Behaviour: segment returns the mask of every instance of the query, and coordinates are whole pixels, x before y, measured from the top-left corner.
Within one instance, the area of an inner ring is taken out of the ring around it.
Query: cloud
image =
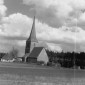
[[[26,34],[29,34],[29,30],[31,29],[32,21],[32,19],[27,17],[26,15],[23,15],[19,13],[15,13],[17,14],[12,14],[7,17],[3,17],[2,20],[3,25],[2,23],[2,29],[5,35],[8,36],[26,36]]]
[[[6,12],[7,8],[4,4],[4,0],[0,0],[0,18],[6,15]]]
[[[69,0],[71,1],[71,5],[76,9],[85,9],[85,0]]]
[[[82,21],[84,21],[85,13],[84,15],[85,5],[85,0],[23,0],[23,3],[31,7],[30,11],[31,10],[36,11],[36,17],[37,15],[38,19],[42,19],[40,20],[48,24],[53,27],[61,27],[63,25],[72,26],[76,26],[76,23],[80,24],[80,25],[77,25],[81,27],[84,29],[84,27],[82,26],[80,26],[81,25]]]
[[[46,24],[41,22],[40,22],[37,18],[35,23],[36,25],[37,38],[40,40],[55,41],[64,41],[70,43],[75,43],[76,40],[76,43],[81,43],[79,42],[85,41],[85,38],[83,37],[85,34],[85,30],[81,29],[83,28],[72,26],[74,27],[68,27],[64,26],[57,28],[50,27],[50,26]],[[0,31],[1,32],[0,35],[6,36],[11,37],[9,36],[13,37],[15,36],[20,37],[18,36],[24,37],[28,37],[32,26],[33,20],[27,16],[19,13],[15,13],[17,14],[11,14],[11,15],[7,17],[3,17],[2,19],[2,23],[3,23],[0,28],[1,28]]]
[[[85,11],[83,14],[82,12],[79,18],[80,21],[85,22]]]
[[[64,46],[62,49],[62,43],[77,44],[82,44],[82,42],[85,42],[85,29],[84,31],[81,27],[77,27],[73,26],[73,27],[62,26],[58,28],[54,28],[45,23],[44,23],[40,21],[36,18],[35,26],[36,28],[36,32],[37,38],[39,41],[52,42],[50,43],[54,42],[56,43],[55,44],[51,44],[49,45],[50,49],[51,49],[55,51],[62,51],[63,48],[65,48]],[[24,15],[20,13],[14,13],[16,14],[12,14],[7,17],[3,17],[2,20],[2,24],[0,26],[0,38],[1,38],[0,42],[2,45],[2,42],[5,46],[8,45],[7,49],[9,46],[10,48],[14,46],[17,47],[22,47],[24,50],[25,46],[25,42],[26,40],[29,36],[31,29],[33,21],[34,20],[26,15]],[[62,42],[60,45],[54,45],[57,44],[56,42],[59,42],[57,41]],[[69,48],[69,46],[68,46],[66,50],[70,49]]]
[[[79,45],[81,51],[84,52],[85,52],[85,41],[83,42],[81,42],[83,43]]]
[[[24,55],[25,47],[25,40],[15,40],[11,39],[13,40],[7,39],[6,38],[4,39],[5,38],[0,36],[0,52],[2,52],[6,53],[10,52],[13,48],[14,46],[14,48],[19,50],[19,56],[23,56]]]
[[[5,16],[6,15],[6,11],[7,9],[4,5],[0,5],[0,14],[1,16]]]
[[[4,0],[0,0],[0,5],[4,4]]]
[[[47,43],[48,47],[49,50],[57,52],[62,52],[62,49],[60,45],[52,43]]]
[[[84,50],[84,46],[83,44],[85,41],[85,27],[83,27],[85,23],[85,0],[23,0],[23,3],[30,6],[29,10],[32,11],[36,11],[36,33],[38,40],[45,42],[51,42],[51,44],[49,44],[49,48],[52,50],[57,51],[62,51],[63,48],[67,50],[68,52],[68,49],[74,50],[74,46],[77,44],[81,47],[77,49]],[[31,29],[33,21],[33,19],[27,16],[20,13],[16,13],[6,16],[5,17],[7,8],[4,4],[4,0],[0,0],[0,15],[1,21],[0,28],[0,46],[2,50],[6,50],[6,51],[10,48],[14,46],[21,49],[21,53],[23,48],[24,49],[25,47],[25,42],[26,40],[29,36]],[[57,42],[60,42],[60,44],[57,44]],[[63,44],[61,43],[67,43],[65,44],[61,45]],[[7,46],[7,48],[5,47],[3,46]],[[76,49],[78,47],[77,45]],[[54,45],[53,43],[54,41]],[[71,43],[71,47],[70,45]],[[22,51],[24,52],[24,50]]]
[[[41,10],[44,9],[44,10],[50,8],[53,10],[56,10],[54,11],[55,13],[56,14],[60,14],[60,16],[63,15],[61,16],[68,15],[68,13],[71,9],[72,10],[70,6],[69,7],[68,3],[65,3],[68,1],[64,0],[40,0],[42,1],[38,0],[23,0],[23,3],[29,5],[35,5],[33,6],[37,8],[35,8],[36,10],[41,9]],[[38,3],[39,3],[39,4],[38,5]],[[62,13],[63,13],[63,14],[62,15]]]
[[[66,0],[23,0],[23,3],[29,5],[33,5],[37,8],[35,8],[36,10],[41,9],[45,9],[52,8],[50,9],[55,10],[55,12],[54,10],[55,14],[57,14],[59,16],[65,16],[63,17],[68,16],[68,14],[72,11],[72,7],[68,4],[72,1],[70,0],[69,1],[69,2]],[[39,4],[38,5],[38,3],[39,3]],[[63,13],[63,14],[62,15],[62,13]]]

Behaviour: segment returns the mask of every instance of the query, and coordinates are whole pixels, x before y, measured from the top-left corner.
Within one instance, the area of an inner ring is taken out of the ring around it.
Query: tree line
[[[79,52],[63,52],[63,51],[59,53],[60,52],[55,52],[47,50],[46,51],[48,55],[49,59],[50,66],[51,65],[57,65],[58,64],[62,67],[71,68],[78,67],[76,68],[81,67],[79,68],[84,69],[85,67],[85,53],[83,52],[77,53]]]

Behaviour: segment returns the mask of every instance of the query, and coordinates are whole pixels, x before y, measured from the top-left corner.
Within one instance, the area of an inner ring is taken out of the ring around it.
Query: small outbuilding
[[[0,62],[3,57],[4,56],[8,53],[0,53]]]
[[[7,54],[3,56],[1,60],[1,62],[13,62],[15,59],[11,56],[8,54]]]

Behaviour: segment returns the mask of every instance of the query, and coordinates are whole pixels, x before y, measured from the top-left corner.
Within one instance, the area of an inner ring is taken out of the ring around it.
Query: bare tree
[[[18,50],[13,47],[13,49],[9,52],[9,56],[15,59],[18,57]]]

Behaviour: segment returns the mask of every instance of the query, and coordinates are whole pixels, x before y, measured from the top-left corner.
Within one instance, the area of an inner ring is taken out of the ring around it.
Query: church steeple
[[[38,44],[38,41],[36,37],[35,22],[35,15],[34,17],[32,27],[30,35],[26,42],[25,54],[28,53],[30,53],[35,46],[37,42]]]
[[[34,18],[33,23],[30,35],[28,40],[30,40],[32,42],[38,42],[37,37],[36,39],[36,35],[35,24],[35,15]]]

